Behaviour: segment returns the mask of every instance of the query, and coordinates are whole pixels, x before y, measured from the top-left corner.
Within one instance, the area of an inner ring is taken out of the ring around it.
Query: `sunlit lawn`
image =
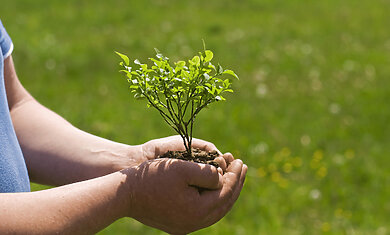
[[[390,2],[382,0],[366,1],[314,1],[282,0],[218,1],[59,1],[20,1],[6,1],[1,4],[0,16],[15,44],[14,58],[19,76],[26,88],[42,103],[63,116],[77,127],[103,137],[131,144],[139,144],[151,139],[174,134],[154,110],[148,110],[144,102],[135,101],[128,92],[126,81],[117,73],[119,60],[114,49],[144,60],[153,55],[155,46],[173,60],[188,58],[202,48],[202,38],[215,53],[215,60],[235,71],[242,79],[234,84],[236,93],[228,96],[228,102],[215,104],[200,114],[196,124],[195,136],[212,141],[223,151],[229,151],[246,162],[249,168],[246,184],[238,202],[230,213],[214,226],[197,232],[197,234],[390,234],[390,159],[390,124],[390,65]],[[100,234],[158,234],[159,232],[130,219],[121,219]],[[44,186],[33,185],[35,191]]]

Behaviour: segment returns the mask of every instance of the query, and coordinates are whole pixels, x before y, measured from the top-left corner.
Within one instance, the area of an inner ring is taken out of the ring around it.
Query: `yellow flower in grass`
[[[276,171],[274,172],[272,172],[271,176],[271,180],[276,183],[278,183],[280,181],[281,177],[280,173]]]
[[[291,154],[291,150],[289,148],[285,147],[281,150],[281,152],[280,153],[283,158],[286,158],[290,156]]]
[[[292,158],[292,164],[294,167],[298,167],[302,166],[302,159],[299,157],[296,157]]]
[[[274,155],[274,159],[276,162],[280,162],[284,160],[290,156],[291,152],[291,150],[289,148],[285,147],[280,150],[280,151],[275,153]]]
[[[277,165],[274,163],[270,163],[268,166],[268,168],[269,172],[273,172],[277,170]]]
[[[322,222],[321,230],[324,232],[326,232],[330,231],[331,227],[330,223],[326,222],[324,222],[323,224]]]
[[[310,163],[310,166],[312,169],[316,169],[320,167],[320,163],[323,158],[323,151],[321,150],[316,150],[313,155],[312,159]]]
[[[316,150],[313,155],[313,159],[317,161],[321,161],[323,157],[323,151],[321,150]]]
[[[257,176],[261,177],[262,178],[266,176],[267,174],[266,170],[262,167],[261,167],[257,169]]]
[[[325,166],[321,166],[317,171],[316,173],[317,177],[321,179],[325,177],[327,175],[328,171],[326,167]]]
[[[283,171],[286,173],[290,173],[292,170],[292,164],[290,163],[285,163],[283,166]]]
[[[288,180],[282,177],[282,179],[281,177],[278,183],[278,185],[282,188],[287,188],[288,186],[288,182],[289,184]]]

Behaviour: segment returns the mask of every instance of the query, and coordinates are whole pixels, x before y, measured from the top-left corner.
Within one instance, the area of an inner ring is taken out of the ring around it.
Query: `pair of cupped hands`
[[[247,166],[239,159],[234,159],[233,155],[229,153],[222,154],[212,143],[198,139],[193,139],[192,147],[208,151],[216,151],[221,155],[215,159],[219,164],[219,168],[209,165],[196,163],[173,159],[162,159],[156,158],[169,150],[184,150],[183,142],[179,135],[153,140],[139,146],[142,152],[135,160],[139,164],[121,171],[132,178],[129,183],[130,196],[128,200],[130,210],[129,216],[145,224],[172,234],[183,234],[207,227],[217,222],[230,210],[237,199],[243,186],[247,170]]]

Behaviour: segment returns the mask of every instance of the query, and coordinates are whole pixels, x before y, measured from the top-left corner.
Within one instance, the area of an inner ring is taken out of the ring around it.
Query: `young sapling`
[[[188,156],[192,156],[192,140],[195,118],[202,109],[214,102],[226,100],[223,96],[225,92],[233,92],[231,87],[232,83],[231,78],[239,78],[231,69],[224,70],[220,64],[215,66],[211,62],[213,58],[213,52],[205,49],[197,55],[187,61],[178,61],[171,64],[169,58],[165,56],[156,49],[156,58],[149,58],[153,63],[151,66],[141,63],[138,59],[134,60],[134,65],[130,66],[130,59],[122,53],[116,52],[122,59],[120,63],[121,69],[130,85],[130,92],[133,93],[135,98],[143,98],[147,100],[147,106],[155,108],[167,124],[177,132],[181,137]]]

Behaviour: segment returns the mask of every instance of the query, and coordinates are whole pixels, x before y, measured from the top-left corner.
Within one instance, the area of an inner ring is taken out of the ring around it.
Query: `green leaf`
[[[199,56],[194,56],[192,60],[192,61],[194,65],[199,66],[200,62],[200,60]]]
[[[118,55],[119,55],[126,64],[128,67],[130,62],[130,61],[128,57],[125,55],[116,51],[114,52]]]
[[[227,100],[223,97],[221,96],[217,96],[216,95],[215,100],[220,101],[222,101]]]
[[[222,74],[227,74],[233,76],[238,79],[240,78],[231,70],[226,70],[222,72],[224,73]]]
[[[214,95],[216,91],[216,87],[214,86],[213,86],[211,91],[209,92],[213,95]]]
[[[218,74],[222,74],[223,73],[223,69],[221,65],[219,64],[218,63],[217,72]]]
[[[119,72],[122,72],[126,74],[126,75],[130,75],[131,76],[130,72],[127,70],[119,70]]]
[[[213,52],[209,50],[206,50],[205,53],[205,62],[208,62],[212,60],[213,58]]]
[[[141,68],[146,72],[147,72],[147,64],[140,64]]]
[[[153,58],[149,58],[150,60],[154,62],[154,63],[157,67],[161,67],[161,66],[163,63],[159,60],[157,60]]]
[[[207,68],[212,69],[215,71],[216,71],[216,68],[213,64],[209,63],[209,66],[208,64]]]
[[[182,67],[186,65],[186,62],[184,61],[177,61],[175,64],[177,65],[175,66]]]

